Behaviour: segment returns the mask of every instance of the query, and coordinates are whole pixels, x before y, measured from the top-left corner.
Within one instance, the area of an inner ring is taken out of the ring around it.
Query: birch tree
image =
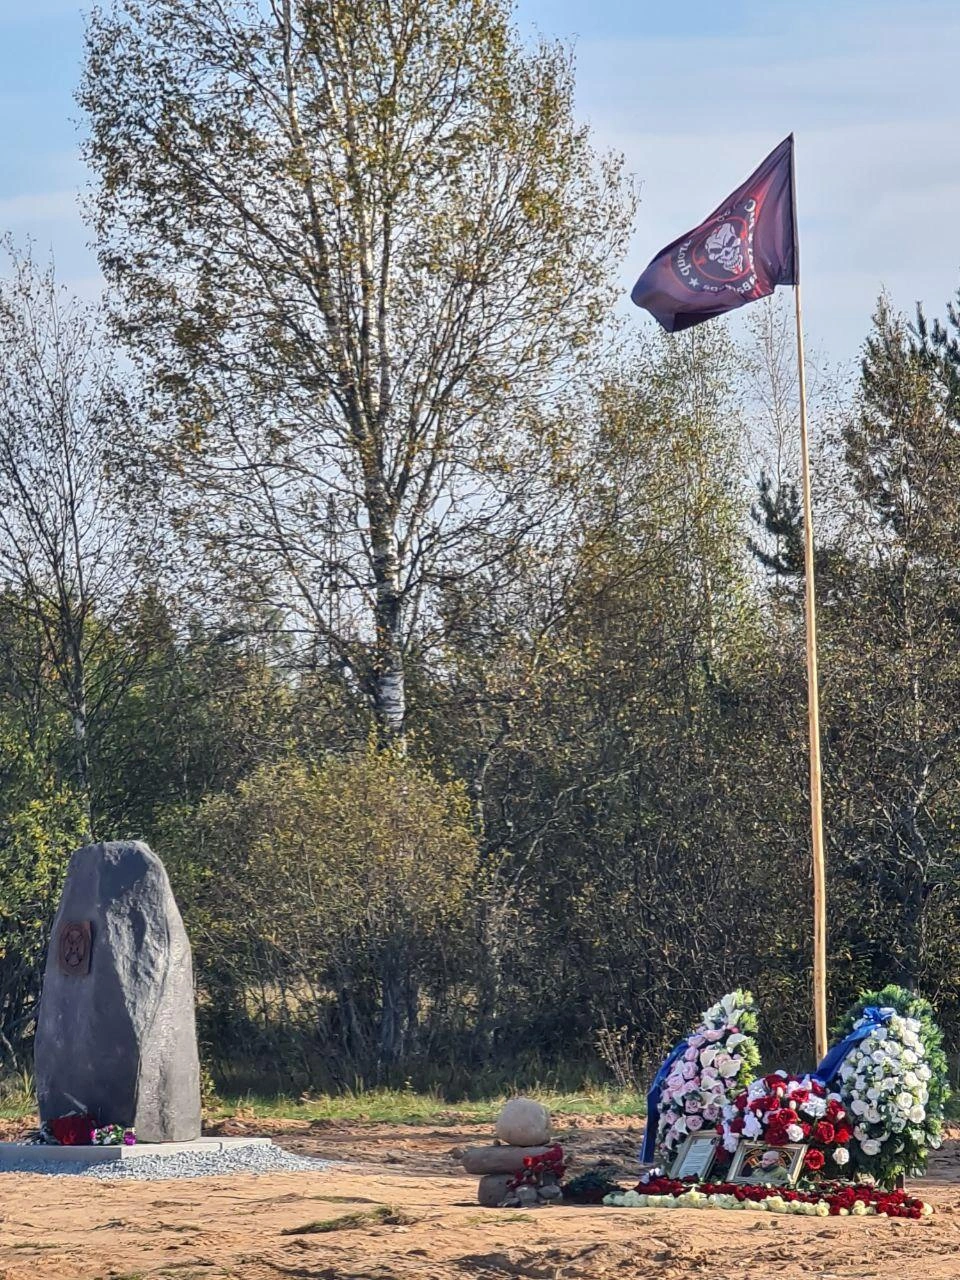
[[[193,492],[185,524],[199,535],[210,561],[229,564],[245,586],[342,670],[372,708],[385,738],[402,733],[406,713],[405,662],[434,590],[451,574],[464,575],[520,536],[550,504],[546,476],[558,446],[549,422],[551,402],[585,357],[609,299],[610,269],[624,248],[634,202],[617,157],[598,157],[573,117],[573,67],[567,51],[552,45],[524,48],[502,0],[121,0],[91,18],[82,104],[90,119],[88,158],[100,181],[91,204],[105,273],[117,292],[120,328],[175,410],[177,426],[157,446]]]
[[[29,256],[10,249],[10,273],[0,284],[0,581],[3,609],[17,615],[36,640],[36,654],[27,653],[28,681],[53,688],[71,724],[74,782],[86,808],[88,833],[92,835],[91,731],[120,693],[135,656],[118,641],[128,605],[142,581],[150,536],[124,499],[118,471],[123,436],[133,416],[133,408],[116,369],[96,309],[84,307],[57,286],[52,267],[40,269]]]

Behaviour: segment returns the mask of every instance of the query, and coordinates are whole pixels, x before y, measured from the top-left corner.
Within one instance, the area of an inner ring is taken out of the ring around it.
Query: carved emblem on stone
[[[59,966],[62,973],[71,976],[84,976],[90,973],[92,932],[90,921],[65,921],[59,930],[58,949]]]

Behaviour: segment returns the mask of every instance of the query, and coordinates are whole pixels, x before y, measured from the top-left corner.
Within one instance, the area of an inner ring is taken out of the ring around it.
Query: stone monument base
[[[43,1172],[45,1168],[56,1164],[97,1165],[134,1160],[150,1156],[170,1157],[183,1153],[214,1155],[237,1148],[274,1146],[272,1139],[263,1137],[214,1137],[179,1142],[157,1143],[137,1143],[131,1146],[118,1145],[104,1146],[69,1146],[8,1142],[0,1142],[0,1173],[16,1164],[18,1171],[23,1172],[25,1164],[35,1167],[37,1172]]]

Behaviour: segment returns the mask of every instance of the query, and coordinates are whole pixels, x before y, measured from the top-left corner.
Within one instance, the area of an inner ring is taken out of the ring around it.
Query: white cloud
[[[76,190],[57,191],[15,195],[0,199],[0,228],[7,229],[33,228],[38,224],[63,221],[72,225],[79,221],[78,194]]]

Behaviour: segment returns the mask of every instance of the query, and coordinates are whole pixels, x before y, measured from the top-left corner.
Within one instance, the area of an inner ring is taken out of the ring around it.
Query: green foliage
[[[59,784],[32,751],[26,739],[0,724],[0,1063],[6,1058],[8,1068],[19,1066],[21,1048],[30,1035],[39,994],[48,936],[70,850],[81,843],[86,824],[83,799],[67,785]]]
[[[402,752],[371,748],[349,757],[328,757],[316,768],[294,759],[259,767],[230,793],[208,795],[197,808],[170,812],[159,835],[197,949],[200,977],[211,998],[205,1023],[221,1054],[248,1034],[288,1051],[296,1043],[296,1058],[277,1062],[278,1079],[351,1079],[367,1063],[384,1072],[428,1042],[440,1014],[460,1002],[472,947],[469,910],[477,871],[477,851],[462,785],[438,782]]]

